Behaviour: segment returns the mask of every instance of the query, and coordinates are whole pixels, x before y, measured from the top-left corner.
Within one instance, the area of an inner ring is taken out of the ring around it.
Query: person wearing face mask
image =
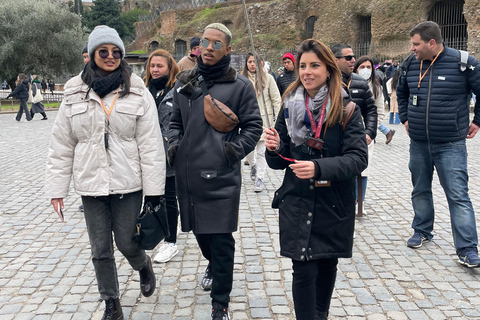
[[[147,61],[146,69],[145,84],[154,98],[156,103],[159,122],[162,133],[165,152],[168,148],[168,138],[169,123],[172,112],[173,91],[171,90],[175,84],[176,80],[176,76],[181,70],[171,55],[165,50],[160,49],[153,52]],[[153,258],[154,262],[161,263],[170,261],[174,256],[178,254],[178,249],[176,245],[176,241],[179,211],[177,202],[175,186],[175,172],[173,167],[167,165],[166,172],[165,195],[167,213],[167,217],[170,234],[171,235],[158,245],[158,254]]]
[[[382,87],[381,82],[376,73],[373,69],[373,62],[371,58],[367,56],[361,56],[356,62],[354,68],[354,72],[358,74],[368,82],[371,91],[375,100],[375,104],[377,108],[377,116],[378,128],[386,137],[386,144],[390,143],[396,130],[393,130],[381,123],[384,117],[384,99]]]
[[[191,38],[190,43],[190,50],[189,54],[181,59],[178,63],[178,65],[180,69],[180,71],[191,69],[196,65],[197,57],[199,55],[200,51],[200,38],[197,36],[195,36]]]

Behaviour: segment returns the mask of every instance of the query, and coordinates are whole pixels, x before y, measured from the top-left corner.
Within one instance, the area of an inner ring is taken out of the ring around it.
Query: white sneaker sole
[[[162,259],[158,257],[158,255],[155,257],[153,261],[156,263],[164,263],[169,261],[178,254],[178,248],[172,255],[166,258],[164,258]]]

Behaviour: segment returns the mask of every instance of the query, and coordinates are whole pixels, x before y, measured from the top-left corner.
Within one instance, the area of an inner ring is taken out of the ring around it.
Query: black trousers
[[[210,295],[212,299],[212,305],[220,305],[224,308],[227,308],[230,300],[230,293],[232,289],[233,281],[234,258],[235,246],[235,241],[231,233],[224,234],[195,234],[198,243],[204,257],[211,263],[211,267],[213,279],[211,294]]]
[[[307,261],[304,262],[293,260],[293,272],[292,291],[296,316],[296,320],[311,320],[316,319],[318,312],[328,312],[332,295],[333,293],[337,270],[338,258],[326,259]]]
[[[179,214],[177,199],[176,195],[175,176],[166,178],[165,191],[165,195],[167,216],[170,235],[169,237],[165,238],[165,242],[176,243],[177,235],[178,220]]]

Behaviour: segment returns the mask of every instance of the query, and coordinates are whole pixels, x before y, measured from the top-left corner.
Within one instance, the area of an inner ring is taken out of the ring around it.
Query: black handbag
[[[132,238],[134,242],[138,244],[139,248],[146,250],[153,250],[158,244],[158,243],[170,235],[166,211],[166,205],[165,198],[160,198],[160,204],[154,207],[150,202],[146,203],[141,213],[137,216],[136,231]]]

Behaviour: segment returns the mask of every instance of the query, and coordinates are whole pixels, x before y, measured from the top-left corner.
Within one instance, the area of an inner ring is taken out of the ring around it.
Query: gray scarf
[[[304,143],[308,138],[312,136],[312,131],[305,126],[306,105],[305,98],[304,87],[300,86],[286,98],[284,103],[285,109],[285,117],[288,133],[294,145],[298,147]],[[318,121],[320,114],[320,110],[328,96],[328,86],[324,85],[313,99],[313,100],[307,95],[309,102],[309,108],[314,116],[315,121]],[[331,105],[330,99],[328,99],[324,121],[326,123]]]

